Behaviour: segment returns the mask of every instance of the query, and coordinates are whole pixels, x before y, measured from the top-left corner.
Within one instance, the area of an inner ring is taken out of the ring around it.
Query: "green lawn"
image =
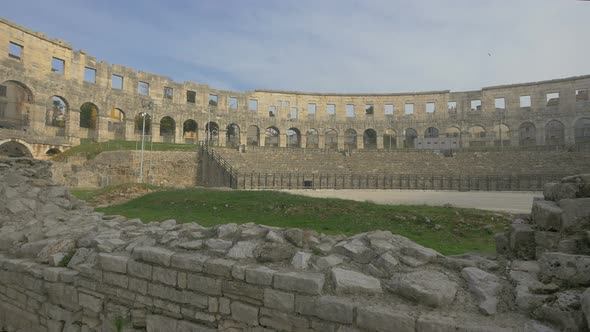
[[[126,150],[137,150],[141,148],[141,142],[131,141],[108,141],[106,142],[99,142],[83,143],[53,157],[52,160],[57,161],[64,161],[67,157],[74,156],[83,156],[88,159],[92,159],[100,153],[105,151]],[[162,143],[153,143],[153,145],[149,142],[145,142],[144,147],[146,151],[196,151],[197,147],[196,145],[188,144]]]
[[[473,209],[466,209],[424,206],[394,206],[335,199],[320,199],[269,191],[222,191],[206,189],[190,189],[188,190],[170,190],[154,192],[120,205],[97,209],[108,214],[119,214],[131,218],[140,218],[144,221],[161,221],[167,219],[175,219],[179,222],[196,222],[204,226],[211,226],[223,223],[244,223],[251,222],[273,226],[306,228],[329,234],[343,234],[348,235],[375,230],[389,230],[446,254],[459,254],[467,252],[495,252],[493,236],[495,232],[505,230],[509,219],[507,215]],[[95,193],[81,191],[74,193],[89,200]]]

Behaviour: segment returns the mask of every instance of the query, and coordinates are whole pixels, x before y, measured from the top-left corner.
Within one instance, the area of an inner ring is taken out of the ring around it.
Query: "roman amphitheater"
[[[377,94],[348,94],[261,90],[238,92],[215,89],[200,83],[176,83],[169,78],[99,61],[67,43],[0,18],[0,331],[92,332],[97,331],[247,331],[256,332],[515,331],[538,332],[590,330],[590,75],[489,87],[467,92],[435,91]],[[176,187],[209,186],[242,189],[424,189],[463,191],[543,191],[542,197],[533,200],[531,215],[515,217],[514,222],[495,236],[496,254],[470,254],[447,256],[392,232],[375,230],[347,237],[294,228],[283,228],[240,222],[209,227],[172,220],[157,222],[98,212],[70,194],[66,187],[95,188],[134,182]],[[73,154],[64,159],[54,159],[94,141],[119,146],[136,141],[134,150],[104,151],[91,158]],[[159,142],[183,149],[152,150]]]

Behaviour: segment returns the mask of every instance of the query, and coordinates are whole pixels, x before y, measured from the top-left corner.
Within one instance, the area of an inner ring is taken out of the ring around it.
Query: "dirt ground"
[[[542,192],[487,192],[473,191],[467,192],[445,191],[399,190],[327,190],[282,190],[290,193],[314,197],[347,199],[359,201],[370,201],[379,204],[387,204],[426,205],[441,206],[446,204],[450,204],[455,207],[470,208],[474,208],[493,211],[502,211],[512,213],[530,213],[532,205],[533,197],[542,197]]]

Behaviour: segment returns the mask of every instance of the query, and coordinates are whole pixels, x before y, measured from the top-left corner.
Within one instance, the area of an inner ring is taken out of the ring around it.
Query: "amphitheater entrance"
[[[391,150],[396,149],[397,145],[396,136],[396,131],[390,128],[385,131],[385,132],[383,136],[383,146],[385,150]]]
[[[68,107],[66,101],[62,97],[56,96],[52,96],[47,100],[46,110],[45,123],[48,130],[54,129],[54,131],[52,134],[56,136],[66,136],[66,130],[68,111]]]
[[[240,144],[240,129],[238,125],[236,124],[231,124],[227,126],[226,131],[226,146],[228,147],[232,147],[237,148]]]
[[[325,148],[331,150],[337,150],[338,148],[338,132],[334,129],[331,128],[326,130],[325,135]]]
[[[265,132],[265,146],[270,147],[279,147],[280,145],[280,131],[275,127],[268,127]]]
[[[522,146],[532,146],[536,145],[536,129],[533,123],[527,122],[520,124],[519,131],[519,145]]]
[[[80,108],[80,114],[79,127],[84,130],[80,130],[80,134],[84,135],[88,138],[96,138],[97,132],[97,126],[98,108],[95,104],[89,102],[83,103]]]
[[[500,124],[502,125],[495,125],[492,129],[492,131],[494,139],[494,146],[509,146],[510,144],[510,130],[508,126],[504,124]]]
[[[358,149],[357,148],[357,133],[353,128],[346,130],[344,134],[344,148],[349,151]]]
[[[301,146],[301,136],[300,131],[296,128],[289,128],[287,132],[287,147],[290,148],[300,148]]]
[[[162,142],[170,143],[174,143],[175,141],[176,124],[173,118],[169,116],[164,116],[160,121],[160,137]]]
[[[316,149],[319,148],[319,136],[318,131],[314,129],[310,129],[306,134],[306,148],[312,148]]]
[[[213,122],[208,122],[205,127],[206,135],[206,144],[212,146],[218,146],[219,144],[219,126],[217,123]]]
[[[581,118],[575,122],[574,129],[574,134],[575,142],[576,144],[585,143],[590,143],[590,118]]]
[[[368,129],[364,131],[363,136],[363,143],[364,149],[369,150],[376,150],[377,148],[377,134],[375,130],[373,129]]]
[[[198,125],[196,121],[192,119],[187,119],[183,124],[183,133],[184,143],[187,144],[196,144],[198,137]]]
[[[416,130],[412,128],[406,128],[404,132],[404,148],[415,148],[415,142],[418,136]]]
[[[247,132],[247,146],[259,146],[260,132],[259,128],[256,126],[252,125],[248,127]]]
[[[29,105],[33,100],[33,96],[29,88],[25,85],[16,81],[6,81],[0,85],[0,128],[20,130],[27,130],[29,126]]]
[[[559,121],[555,120],[551,120],[546,124],[545,129],[545,145],[565,145],[565,126]]]
[[[32,153],[26,146],[18,142],[14,141],[8,141],[0,145],[0,156],[9,157],[22,157],[33,158]]]

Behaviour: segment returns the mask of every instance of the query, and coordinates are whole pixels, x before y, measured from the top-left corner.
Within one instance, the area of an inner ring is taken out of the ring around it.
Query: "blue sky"
[[[590,74],[590,2],[567,0],[364,0],[229,1],[82,0],[31,0],[6,3],[0,16],[52,37],[65,39],[76,49],[83,49],[98,59],[170,77],[179,82],[192,81],[208,84],[214,88],[248,91],[256,89],[268,89],[331,92],[405,92],[449,89],[453,91],[474,90],[487,86]]]

